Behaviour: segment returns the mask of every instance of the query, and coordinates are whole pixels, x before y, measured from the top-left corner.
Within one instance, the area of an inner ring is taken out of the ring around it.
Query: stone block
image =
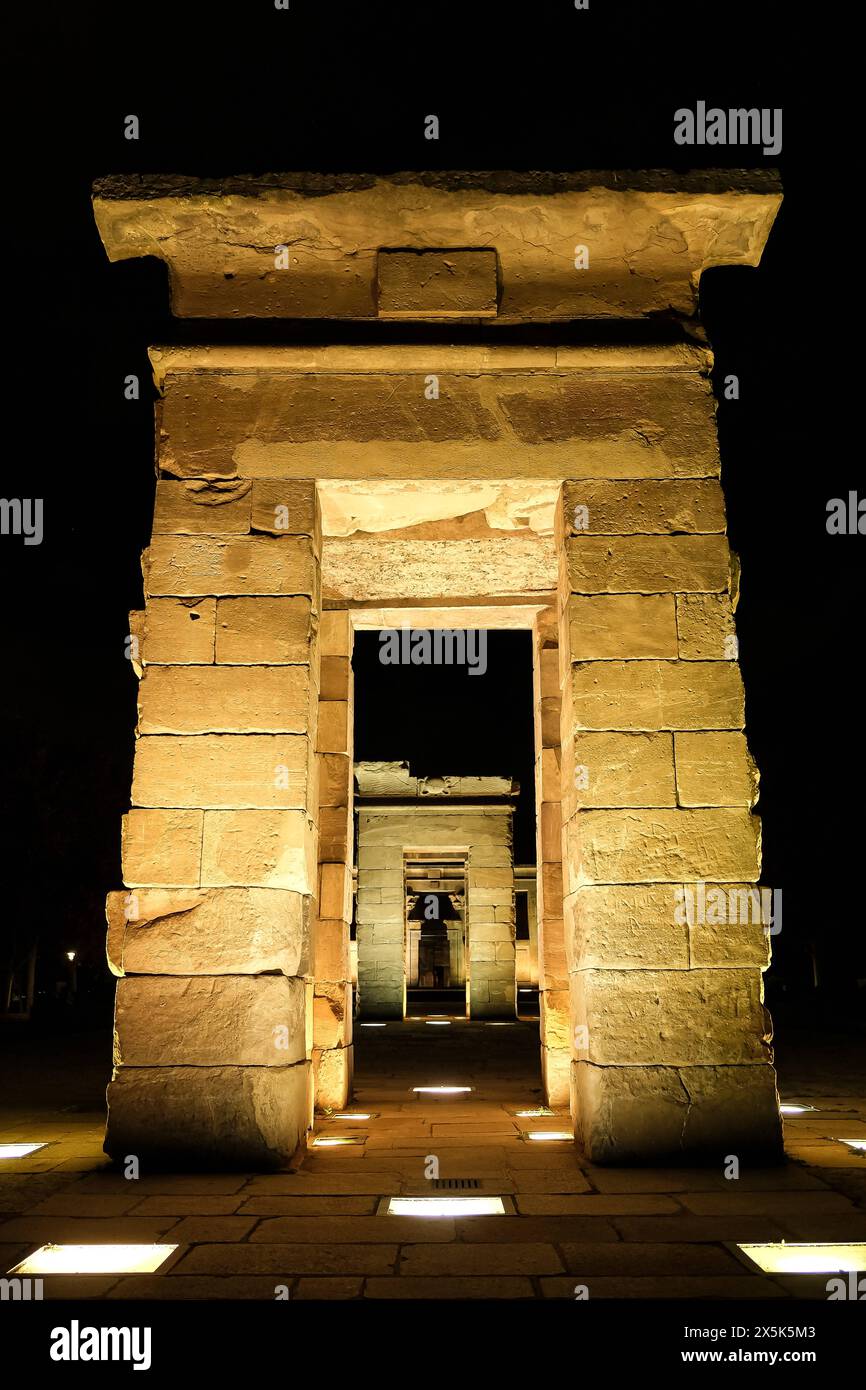
[[[196,887],[200,882],[203,812],[199,810],[132,809],[122,818],[122,861],[123,881],[129,887],[147,886],[162,887]]]
[[[496,316],[498,299],[497,254],[494,248],[460,250],[379,250],[377,258],[377,298],[379,319],[417,319],[491,318]]]
[[[339,982],[348,980],[350,975],[350,947],[349,924],[341,919],[327,919],[317,918],[313,925],[313,971],[316,981]]]
[[[570,1088],[571,1055],[570,1048],[564,1049],[541,1046],[541,1061],[542,1079],[546,1104],[551,1107],[569,1106]]]
[[[159,596],[241,595],[250,594],[315,596],[318,588],[318,564],[311,541],[305,537],[281,538],[258,536],[230,539],[208,536],[155,536],[144,556],[145,591],[148,598]]]
[[[347,609],[325,609],[321,615],[320,644],[323,655],[341,656],[350,658],[352,654],[354,633]]]
[[[688,1158],[721,1164],[730,1153],[753,1163],[774,1163],[782,1161],[781,1128],[773,1068],[768,1065],[678,1068],[662,1066],[600,1067],[584,1061],[572,1063],[572,1105],[577,1139],[587,1157],[595,1164],[653,1164],[666,1159]]]
[[[346,807],[319,807],[319,859],[324,862],[338,862],[348,860],[352,854],[352,811]]]
[[[266,1171],[285,1167],[303,1141],[308,1125],[309,1063],[300,1062],[292,1066],[188,1066],[120,1068],[109,1085],[106,1151],[119,1163],[129,1154],[136,1154],[146,1169]]]
[[[674,807],[677,802],[674,774],[673,739],[669,732],[645,733],[594,732],[579,733],[563,742],[563,815],[568,818],[581,808],[654,807]]]
[[[730,582],[730,553],[726,537],[722,535],[690,535],[594,536],[590,535],[565,539],[565,581],[571,592],[581,594],[616,593],[661,593],[722,592],[727,590]]]
[[[613,970],[608,968],[576,971],[571,977],[571,1007],[574,1026],[586,1025],[589,1040],[581,1058],[603,1066],[640,1066],[663,1065],[683,1066],[756,1064],[769,1061],[769,1019],[763,1007],[760,971],[748,969],[666,970]]]
[[[343,1048],[313,1049],[313,1070],[316,1107],[322,1110],[341,1110],[348,1104],[352,1090],[353,1062],[353,1046]]]
[[[316,747],[318,753],[351,755],[352,731],[350,713],[350,704],[344,700],[320,700],[318,714],[318,735]]]
[[[257,595],[249,597],[222,598],[209,601],[216,604],[216,662],[225,665],[275,665],[311,662],[316,632],[316,616],[309,597],[276,597]]]
[[[327,982],[316,980],[313,1002],[313,1045],[318,1049],[344,1047],[352,1043],[352,985],[345,982]]]
[[[686,915],[689,940],[690,964],[693,968],[709,967],[755,966],[764,971],[769,964],[772,939],[766,927],[772,925],[773,899],[770,891],[751,884],[686,884],[678,888],[683,906],[679,916]]]
[[[718,479],[694,479],[685,480],[585,480],[563,484],[562,514],[571,534],[607,535],[612,536],[681,533],[719,533],[725,530],[724,500]]]
[[[276,479],[256,480],[252,483],[252,511],[251,522],[252,530],[280,536],[308,536],[318,543],[320,539],[320,525],[315,481]]]
[[[323,654],[321,658],[320,681],[320,698],[324,701],[349,701],[351,692],[352,676],[350,658]]]
[[[319,916],[324,919],[341,919],[348,922],[352,919],[352,891],[351,870],[346,863],[322,863],[319,867]]]
[[[304,808],[308,805],[309,741],[304,735],[255,735],[145,736],[137,740],[131,798],[137,807],[249,808]]]
[[[207,887],[246,886],[289,890],[303,894],[314,894],[316,890],[316,845],[314,831],[306,813],[301,810],[209,810],[205,812],[202,848],[202,885]]]
[[[191,534],[248,533],[250,529],[251,503],[251,483],[244,479],[229,479],[181,481],[161,478],[157,482],[153,529],[153,534]]]
[[[665,594],[570,595],[564,605],[560,652],[561,661],[579,661],[675,658],[678,654],[675,595]]]
[[[587,730],[697,730],[742,729],[744,724],[744,697],[740,671],[735,663],[713,662],[647,661],[577,663],[571,670],[570,695],[576,728]]]
[[[736,635],[731,597],[727,594],[678,594],[676,598],[677,626],[680,658],[687,660],[731,660],[737,656]]]
[[[723,809],[599,810],[580,811],[565,824],[565,891],[570,893],[588,883],[621,884],[704,880],[710,882],[757,881],[760,870],[758,818],[743,810]]]
[[[748,748],[745,735],[739,732],[711,732],[674,734],[674,748],[678,800],[680,805],[690,807],[704,806],[753,807],[758,797],[759,774]]]
[[[146,673],[139,687],[139,731],[143,734],[309,732],[315,709],[316,692],[311,685],[309,666],[158,666]]]
[[[567,952],[572,969],[602,969],[685,970],[690,964],[688,926],[677,918],[677,884],[625,885],[585,886],[565,898],[565,919]]]
[[[152,599],[147,602],[144,615],[142,655],[146,665],[181,665],[210,664],[214,661],[216,601],[211,597],[192,600],[170,599]]]
[[[352,760],[348,754],[317,754],[320,787],[319,800],[320,807],[337,807],[346,808],[352,806]]]
[[[173,890],[142,888],[134,894],[110,893],[107,911],[110,941],[109,954],[117,974],[176,975],[251,975],[275,972],[294,977],[305,968],[308,956],[310,899],[297,893],[263,889]]]
[[[159,976],[128,976],[118,981],[115,1014],[115,1065],[126,1067],[220,1066],[229,1065],[285,1068],[305,1058],[304,981],[277,975],[247,976]]]

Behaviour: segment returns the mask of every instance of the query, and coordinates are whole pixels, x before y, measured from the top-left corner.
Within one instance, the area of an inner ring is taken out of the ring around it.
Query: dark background
[[[846,315],[845,284],[859,279],[844,228],[851,179],[837,181],[842,118],[816,98],[822,18],[811,10],[802,45],[795,12],[779,4],[592,3],[577,13],[570,0],[530,4],[339,4],[294,0],[288,13],[258,0],[245,4],[145,7],[47,4],[7,27],[15,96],[7,118],[5,336],[13,351],[6,375],[3,496],[45,498],[45,540],[39,548],[1,537],[3,846],[9,857],[1,898],[6,934],[41,933],[44,979],[62,971],[62,950],[75,946],[105,998],[111,996],[103,959],[103,895],[120,885],[119,826],[129,800],[136,684],[123,652],[129,610],[142,604],[139,552],[148,542],[154,482],[152,396],[127,403],[122,381],[130,371],[149,381],[146,347],[161,342],[408,338],[398,327],[172,322],[164,266],[149,260],[108,265],[88,206],[91,179],[112,172],[174,172],[206,176],[281,170],[676,168],[774,164],[787,195],[760,267],[711,270],[702,279],[702,314],[716,357],[716,378],[738,374],[741,400],[718,405],[731,541],[743,561],[742,597],[737,616],[751,746],[761,769],[765,882],[784,891],[784,925],[768,980],[770,1002],[786,1000],[803,1019],[855,1005],[856,981],[866,977],[860,888],[862,740],[855,686],[862,619],[862,538],[826,534],[826,502],[858,485],[858,452],[845,435],[848,370],[836,336]],[[449,688],[425,686],[435,710],[406,701],[388,753],[384,728],[360,730],[365,756],[408,757],[423,771],[523,771],[530,734],[528,684],[495,713],[485,704],[464,708],[464,736],[436,721],[450,700],[489,684],[457,672]],[[702,98],[710,105],[784,107],[784,150],[770,161],[757,149],[676,147],[673,112]],[[440,117],[439,142],[422,138],[427,113]],[[123,118],[140,117],[140,141],[123,139]],[[840,55],[850,40],[842,30],[831,36]],[[479,334],[454,328],[448,340]]]

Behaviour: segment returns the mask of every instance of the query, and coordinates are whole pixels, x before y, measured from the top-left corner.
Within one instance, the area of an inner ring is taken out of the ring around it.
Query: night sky
[[[147,544],[154,486],[152,392],[126,402],[122,382],[131,371],[147,383],[149,343],[335,340],[515,340],[511,330],[331,326],[171,321],[165,267],[153,260],[109,266],[92,221],[88,188],[99,174],[133,171],[215,176],[281,170],[677,168],[771,164],[781,170],[786,198],[760,269],[714,269],[702,281],[702,313],[717,362],[716,378],[738,374],[741,400],[718,405],[731,541],[743,561],[742,596],[737,618],[750,744],[761,769],[765,883],[784,889],[784,921],[768,990],[811,1006],[813,951],[823,992],[849,1004],[866,971],[859,886],[863,752],[856,676],[862,633],[863,538],[827,535],[826,502],[862,484],[861,452],[845,435],[850,366],[837,350],[828,279],[817,266],[816,187],[832,187],[838,153],[829,139],[822,148],[786,69],[784,11],[777,5],[593,4],[582,14],[566,3],[409,6],[293,0],[287,14],[267,3],[175,6],[158,16],[122,7],[42,5],[7,36],[18,81],[8,139],[4,335],[13,355],[4,380],[6,432],[2,496],[45,498],[45,539],[40,547],[0,537],[4,820],[6,930],[41,931],[47,957],[71,944],[101,960],[105,891],[120,887],[119,820],[129,801],[136,685],[124,652],[128,610],[142,604],[139,552]],[[479,681],[446,669],[420,692],[405,671],[403,701],[383,714],[360,699],[364,756],[408,757],[416,771],[512,772],[531,790],[529,643],[526,638],[502,637],[498,659],[514,668],[514,701],[493,720]],[[702,99],[716,105],[785,107],[784,147],[772,160],[756,149],[677,147],[673,142],[673,111]],[[423,140],[424,116],[440,115],[441,140]],[[141,140],[123,140],[123,117],[140,116]],[[635,334],[671,333],[670,324],[635,327]],[[505,648],[522,642],[526,655],[515,664]]]

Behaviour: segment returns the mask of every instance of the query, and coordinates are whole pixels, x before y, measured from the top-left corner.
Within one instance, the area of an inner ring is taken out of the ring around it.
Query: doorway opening
[[[466,855],[449,856],[433,851],[418,850],[404,856],[406,981],[407,1011],[410,1016],[423,1016],[429,1012],[468,1015],[465,919],[466,915]]]

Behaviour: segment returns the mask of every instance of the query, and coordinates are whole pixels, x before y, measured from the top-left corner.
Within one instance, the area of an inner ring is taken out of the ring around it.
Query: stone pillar
[[[349,956],[352,909],[351,881],[353,853],[353,777],[352,770],[353,708],[352,631],[347,610],[323,611],[320,634],[321,677],[317,751],[319,798],[319,908],[314,928],[313,1064],[316,1107],[323,1109],[343,1108],[351,1095],[353,1063],[352,1024],[352,988]]]
[[[469,1014],[471,1018],[509,1019],[516,1017],[516,959],[513,854],[513,808],[509,805],[476,811],[466,825],[471,835],[467,866],[467,902],[466,925],[468,958]]]
[[[538,969],[542,1076],[548,1105],[563,1106],[569,1103],[571,1056],[569,978],[564,944],[560,766],[561,757],[560,740],[561,705],[557,610],[544,608],[536,617],[533,633],[534,728],[535,744],[536,849],[538,893]]]
[[[314,482],[198,477],[192,455],[180,461],[184,477],[158,480],[152,543],[143,558],[146,607],[133,625],[141,680],[131,808],[123,824],[123,876],[128,892],[110,895],[108,953],[117,984],[113,1078],[108,1089],[107,1151],[118,1161],[135,1154],[144,1165],[274,1168],[289,1160],[304,1138],[312,1116],[309,928],[316,876],[315,742],[319,679],[317,633],[320,602],[320,527]],[[184,389],[174,377],[165,390]]]
[[[669,1155],[780,1157],[781,1131],[761,973],[768,963],[768,938],[760,923],[708,925],[696,911],[683,912],[688,890],[699,904],[701,888],[741,889],[757,882],[760,867],[755,774],[743,734],[744,702],[733,634],[731,565],[719,481],[713,478],[565,483],[555,524],[561,556],[563,869],[575,1049],[572,1067],[572,1102],[577,1138],[594,1162],[653,1161]]]
[[[403,842],[411,838],[408,828],[411,823],[408,811],[390,813],[360,810],[359,815],[358,842],[358,875],[356,921],[358,975],[358,1013],[365,1018],[403,1018],[405,1014],[405,896],[403,858]]]

